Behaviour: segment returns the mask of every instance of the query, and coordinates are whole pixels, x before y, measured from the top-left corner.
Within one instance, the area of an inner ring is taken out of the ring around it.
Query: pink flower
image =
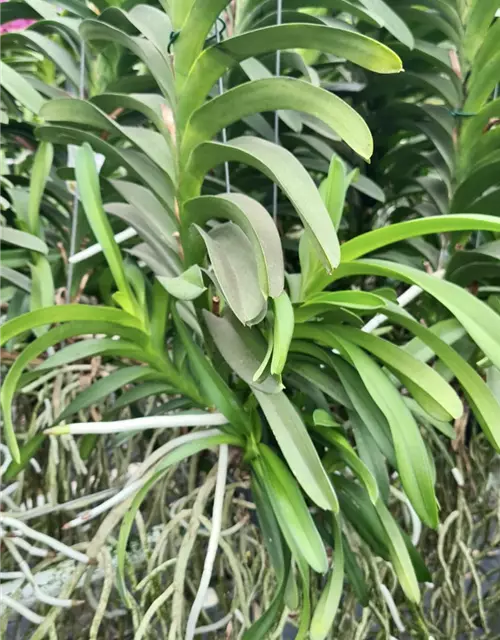
[[[0,25],[0,34],[8,33],[10,32],[21,31],[32,25],[37,20],[31,19],[16,19]],[[0,4],[1,3],[5,2],[9,0],[0,0]]]

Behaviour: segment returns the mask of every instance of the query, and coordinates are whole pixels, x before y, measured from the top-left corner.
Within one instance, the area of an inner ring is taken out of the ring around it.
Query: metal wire
[[[230,178],[229,167],[229,163],[225,161],[224,165],[225,179],[226,192],[229,193],[231,192]],[[221,76],[218,81],[218,90],[220,96],[224,93],[224,88],[223,77]],[[224,30],[219,31],[218,25],[216,23],[216,39],[217,43],[221,43],[221,37]],[[222,141],[225,145],[227,142],[227,133],[226,128],[223,128],[221,133]]]
[[[273,183],[272,210],[274,223],[277,224],[278,214],[278,187],[276,183]],[[274,140],[275,144],[279,144],[279,115],[276,109],[274,116]],[[275,63],[275,76],[279,78],[281,71],[281,51],[277,49]],[[277,17],[276,24],[279,26],[282,22],[282,0],[277,0]]]
[[[66,290],[66,303],[71,303],[71,293],[73,278],[74,265],[70,260],[75,253],[76,249],[76,242],[78,223],[78,213],[79,203],[77,186],[75,181],[75,188],[72,206],[70,244],[68,258]],[[80,52],[79,83],[78,93],[80,99],[84,99],[85,95],[85,43],[82,38]]]

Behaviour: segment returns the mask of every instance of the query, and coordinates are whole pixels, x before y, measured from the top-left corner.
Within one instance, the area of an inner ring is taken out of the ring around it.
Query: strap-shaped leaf
[[[36,152],[31,172],[29,196],[28,207],[28,225],[31,232],[40,236],[40,229],[39,212],[43,194],[52,165],[54,151],[52,144],[45,142],[41,142]]]
[[[500,451],[500,428],[498,420],[500,413],[500,404],[479,374],[453,349],[431,331],[412,318],[396,305],[390,304],[386,311],[387,315],[394,321],[407,328],[418,337],[449,367],[460,383],[473,410],[482,428],[495,450]]]
[[[280,390],[280,384],[276,379],[268,375],[261,381],[255,383],[255,376],[266,353],[266,343],[258,328],[243,327],[232,314],[226,314],[222,317],[218,317],[204,310],[203,316],[209,332],[218,350],[235,373],[250,385],[266,393],[274,393]]]
[[[34,251],[44,255],[48,255],[48,246],[38,237],[30,233],[4,226],[0,226],[0,241],[32,251]]]
[[[283,291],[280,296],[274,300],[274,318],[273,341],[273,350],[270,370],[273,375],[281,375],[286,363],[288,352],[292,338],[294,329],[294,314],[292,304],[287,293]]]
[[[243,60],[279,50],[302,48],[315,50],[343,57],[352,62],[372,71],[380,73],[396,73],[402,70],[401,60],[393,51],[384,45],[366,36],[346,29],[330,26],[296,23],[278,25],[253,30],[231,38],[208,48],[199,55],[192,67],[184,87],[179,104],[179,124],[181,128],[194,109],[200,106],[219,77]]]
[[[90,145],[86,144],[77,151],[75,170],[80,197],[88,220],[96,238],[101,246],[112,273],[115,282],[121,295],[121,305],[129,313],[141,317],[141,313],[126,277],[120,251],[114,238],[111,226],[104,211],[100,194],[100,186],[93,152]]]
[[[17,358],[7,373],[0,390],[0,398],[4,420],[4,431],[7,444],[15,462],[21,461],[12,421],[12,401],[23,371],[29,362],[58,342],[73,336],[88,332],[102,333],[123,332],[134,337],[138,332],[134,329],[111,322],[106,322],[105,318],[97,320],[99,316],[98,307],[86,307],[94,312],[88,315],[87,319],[73,322],[52,329],[29,344]],[[49,316],[54,309],[48,307],[26,314],[8,322],[4,326],[7,330],[2,331],[2,341],[6,342],[20,331],[14,331],[14,327],[21,327],[21,331],[37,326],[37,322],[33,323],[27,322],[27,317],[35,318]],[[75,305],[68,305],[69,311],[75,311]],[[39,322],[38,326],[46,324],[47,320],[43,322]],[[57,321],[53,317],[49,322]],[[56,307],[57,310],[65,307]]]
[[[201,270],[198,265],[193,265],[179,276],[173,277],[157,276],[158,280],[166,290],[169,293],[175,298],[182,300],[193,300],[199,297],[206,289],[204,284]]]
[[[274,298],[281,294],[284,284],[284,267],[282,250],[279,235],[270,215],[262,205],[255,200],[243,194],[222,194],[217,196],[203,196],[189,200],[184,204],[182,220],[186,228],[193,224],[203,225],[213,218],[221,218],[231,221],[240,226],[251,242],[257,262],[260,286],[265,297],[269,295]]]
[[[260,444],[258,448],[260,456],[253,463],[254,468],[271,502],[275,514],[285,539],[294,557],[298,560],[305,560],[316,572],[325,573],[327,566],[327,559],[324,546],[296,480],[282,461],[267,445]]]
[[[250,418],[246,411],[244,410],[236,396],[216,370],[213,365],[205,356],[199,347],[193,340],[179,316],[177,308],[178,303],[173,306],[172,311],[176,328],[187,354],[193,372],[200,385],[202,392],[210,404],[216,407],[239,433],[251,433],[252,429]]]
[[[217,132],[244,117],[257,113],[282,109],[291,109],[307,113],[320,119],[328,125],[357,153],[363,158],[369,160],[373,151],[373,141],[369,128],[361,116],[345,102],[333,94],[303,81],[292,78],[271,78],[245,83],[232,89],[208,102],[194,112],[186,126],[181,148],[181,161],[184,166],[196,146],[213,138]]]
[[[249,136],[232,139],[228,144],[206,143],[199,146],[194,152],[186,169],[181,188],[188,197],[198,194],[206,173],[215,166],[227,161],[235,161],[254,167],[278,184],[294,206],[304,225],[310,233],[316,249],[326,269],[330,271],[338,265],[340,252],[336,233],[326,208],[312,179],[298,160],[287,150],[267,141]]]
[[[309,435],[296,409],[283,392],[271,395],[255,390],[254,392],[279,445],[282,452],[290,467],[303,489],[316,504],[326,510],[338,511],[338,503],[335,493],[323,467]]]
[[[162,55],[154,45],[146,39],[141,37],[128,35],[124,31],[98,20],[89,19],[83,21],[80,27],[80,31],[82,38],[88,41],[97,41],[112,42],[120,45],[130,50],[138,57],[142,60],[158,84],[162,92],[172,105],[175,103],[175,99],[174,84],[172,70],[170,66]]]
[[[436,527],[438,522],[437,505],[432,480],[432,473],[427,450],[417,425],[413,417],[399,393],[374,360],[365,353],[362,349],[342,338],[337,338],[337,345],[349,358],[359,373],[368,391],[385,416],[390,426],[395,449],[399,472],[406,492],[421,519],[430,526]]]
[[[474,0],[468,5],[471,7],[467,16],[464,43],[464,47],[468,58],[471,63],[484,40],[489,27],[495,16],[495,12],[499,9],[497,0]]]
[[[348,327],[335,326],[330,328],[335,336],[339,336],[356,344],[369,351],[387,365],[408,387],[419,403],[430,413],[439,419],[459,418],[463,412],[462,402],[450,385],[433,369],[415,358],[405,351],[390,342],[372,334]],[[418,390],[418,396],[413,392]],[[305,337],[299,333],[298,337]]]
[[[382,0],[361,0],[361,3],[372,13],[382,21],[384,26],[395,38],[404,44],[411,50],[414,46],[415,42],[412,33],[406,24],[392,8],[387,3]]]
[[[344,557],[343,544],[340,524],[338,518],[333,516],[332,520],[334,543],[334,551],[332,564],[326,584],[322,592],[313,614],[311,622],[310,634],[311,640],[324,640],[327,636],[332,627],[340,602],[343,590],[344,576]]]
[[[24,77],[11,67],[4,62],[0,60],[0,75],[2,88],[22,105],[29,110],[36,114],[39,112],[46,100],[42,96]]]
[[[408,266],[381,260],[358,260],[341,265],[335,275],[339,277],[344,277],[348,275],[369,274],[393,277],[418,286],[433,296],[453,314],[466,330],[472,338],[496,366],[500,369],[500,325],[497,314],[486,304],[460,287],[450,282],[445,281]]]
[[[229,306],[241,323],[250,325],[260,321],[266,308],[266,301],[261,291],[258,276],[257,262],[250,242],[240,227],[231,222],[216,226],[209,234],[199,227],[197,228],[205,243],[217,281],[221,291]]]
[[[411,238],[433,233],[443,233],[452,231],[471,230],[479,230],[500,231],[500,220],[494,216],[475,214],[453,214],[412,220],[390,225],[358,236],[348,241],[341,246],[342,262],[350,261],[372,252],[387,245]]]
[[[95,129],[119,136],[135,145],[156,163],[169,177],[172,182],[175,178],[175,170],[172,152],[164,137],[160,134],[142,127],[122,126],[91,102],[75,98],[62,98],[47,102],[41,110],[40,115],[48,122],[78,125],[87,125]]]

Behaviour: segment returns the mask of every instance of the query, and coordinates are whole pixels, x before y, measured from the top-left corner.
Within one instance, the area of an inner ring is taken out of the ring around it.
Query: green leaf
[[[343,212],[345,200],[345,196],[348,186],[346,179],[345,169],[344,164],[340,158],[334,154],[331,160],[327,178],[320,184],[320,192],[335,227],[338,230]]]
[[[430,463],[427,450],[415,420],[396,389],[374,360],[356,345],[336,335],[332,341],[333,335],[325,330],[322,335],[319,331],[318,339],[329,346],[339,349],[347,356],[358,372],[369,393],[387,419],[390,427],[395,449],[399,472],[406,492],[419,516],[430,526],[436,527],[438,522],[437,505],[433,487]]]
[[[5,226],[0,226],[0,241],[3,242],[26,249],[37,252],[43,255],[48,255],[48,246],[40,238],[35,235]]]
[[[284,537],[294,556],[297,560],[304,559],[316,572],[323,573],[327,570],[327,560],[325,548],[297,483],[286,466],[274,452],[266,445],[260,444],[258,448],[260,456],[253,461],[254,468],[270,500]]]
[[[297,410],[283,392],[271,395],[266,394],[256,389],[254,392],[284,456],[293,472],[303,489],[317,505],[326,510],[338,511],[338,503],[335,493],[322,465],[318,455]]]
[[[249,415],[244,410],[235,395],[215,369],[212,363],[208,361],[202,351],[192,339],[180,318],[177,308],[178,303],[172,307],[172,311],[176,328],[186,351],[194,374],[200,384],[201,390],[208,401],[214,406],[226,417],[233,427],[243,433],[251,433],[252,429]]]
[[[191,68],[182,92],[179,104],[179,120],[181,128],[190,112],[201,105],[212,87],[223,74],[243,60],[279,50],[302,48],[311,49],[343,57],[369,70],[380,73],[396,73],[402,71],[401,59],[386,46],[364,35],[339,27],[298,23],[296,24],[285,24],[257,29],[238,35],[206,49],[200,54]]]
[[[385,459],[372,435],[364,423],[356,412],[349,412],[349,420],[351,424],[358,454],[360,458],[369,470],[375,479],[382,499],[387,502],[389,495],[390,483]]]
[[[334,227],[314,182],[299,161],[286,149],[264,140],[250,136],[232,139],[228,144],[212,143],[204,143],[195,150],[185,170],[183,189],[190,194],[198,194],[206,173],[215,165],[228,161],[238,162],[254,167],[278,184],[294,206],[304,225],[310,231],[317,252],[326,269],[330,271],[338,265],[340,251]]]
[[[42,141],[39,145],[35,155],[31,172],[28,208],[28,226],[31,233],[40,236],[40,231],[39,212],[43,194],[52,166],[54,151],[52,143]]]
[[[489,441],[496,450],[500,452],[500,428],[498,424],[498,417],[500,410],[500,404],[478,373],[453,349],[431,331],[413,319],[396,305],[390,304],[386,312],[390,318],[408,329],[417,336],[451,369],[463,388],[468,401]]]
[[[274,393],[280,390],[280,383],[270,375],[258,383],[254,382],[255,374],[266,354],[266,344],[264,339],[257,328],[243,327],[232,314],[227,313],[222,317],[218,317],[204,310],[203,316],[209,332],[218,350],[234,372],[248,384],[266,393]]]
[[[343,264],[341,268],[336,271],[335,277],[343,277],[361,273],[393,277],[418,286],[432,295],[453,314],[466,330],[472,338],[496,366],[500,369],[500,325],[498,321],[498,316],[490,307],[467,291],[456,285],[408,266],[381,260],[360,260]]]
[[[2,88],[22,105],[29,110],[36,114],[39,112],[46,100],[32,86],[24,77],[4,62],[0,60],[0,75]]]
[[[383,309],[386,305],[386,300],[381,296],[372,293],[362,291],[348,290],[319,293],[307,298],[302,305],[305,307],[318,305],[327,308],[331,306],[357,310],[374,310]]]
[[[29,463],[29,461],[36,453],[44,442],[46,438],[43,433],[38,433],[25,444],[21,447],[18,461],[12,460],[3,475],[3,479],[5,482],[9,482],[15,478]]]
[[[92,149],[87,142],[77,152],[75,169],[79,193],[86,215],[96,239],[100,243],[118,289],[122,296],[120,301],[125,311],[140,318],[143,313],[135,299],[126,277],[120,251],[114,238],[112,229],[102,206],[99,181]]]
[[[373,151],[373,141],[367,125],[354,109],[334,94],[303,81],[292,78],[271,78],[245,83],[230,90],[206,103],[193,114],[187,124],[181,147],[181,161],[184,166],[196,146],[214,137],[220,130],[245,116],[278,109],[292,109],[310,114],[326,123],[357,153],[363,158],[369,160]]]
[[[377,483],[369,470],[358,456],[345,437],[336,430],[326,429],[322,427],[315,427],[315,431],[325,440],[334,447],[323,461],[328,473],[330,460],[330,453],[334,454],[332,457],[334,462],[338,455],[347,463],[363,483],[373,503],[377,501],[379,493]]]
[[[258,278],[257,262],[250,242],[240,227],[231,222],[227,222],[216,227],[209,233],[197,226],[198,230],[206,245],[217,282],[223,295],[229,306],[241,323],[250,325],[260,321],[266,308],[266,301],[261,291]]]
[[[284,265],[280,238],[272,218],[262,205],[255,200],[243,194],[220,194],[216,196],[203,196],[191,199],[184,204],[182,220],[186,229],[193,224],[202,225],[215,218],[222,218],[233,222],[241,227],[251,243],[257,263],[260,286],[264,296],[270,296],[274,298],[280,295],[283,290],[284,282]],[[197,257],[195,252],[192,257]]]
[[[343,244],[341,250],[342,262],[350,261],[372,252],[387,245],[411,238],[433,233],[443,233],[452,231],[471,230],[479,230],[500,231],[500,221],[498,217],[475,214],[453,214],[412,220],[383,227],[356,237]]]
[[[334,552],[332,564],[327,581],[327,583],[322,592],[313,614],[310,630],[310,634],[311,640],[324,640],[327,636],[333,625],[334,619],[338,609],[343,590],[344,576],[344,559],[343,544],[340,524],[337,518],[333,515]]]
[[[283,291],[279,297],[275,298],[274,303],[274,320],[273,343],[273,350],[270,369],[272,375],[281,375],[286,363],[290,343],[292,339],[294,327],[294,314],[292,305],[287,293]]]
[[[357,561],[356,556],[350,547],[346,537],[343,533],[342,539],[346,577],[351,584],[360,604],[364,607],[368,606],[369,600],[369,593],[368,588],[364,574]]]
[[[2,326],[0,345],[3,345],[16,336],[34,328],[59,322],[78,321],[88,322],[97,321],[116,324],[117,328],[125,329],[136,342],[143,343],[146,336],[142,331],[141,326],[137,318],[121,310],[110,307],[85,305],[81,304],[69,304],[40,309],[22,315],[5,322]]]
[[[30,265],[32,281],[30,303],[30,311],[34,311],[38,309],[51,306],[54,302],[54,295],[55,295],[51,264],[44,256],[38,256],[33,264]]]
[[[358,345],[367,350],[384,362],[402,381],[409,389],[425,410],[439,419],[459,418],[463,412],[462,402],[450,385],[432,368],[416,359],[408,353],[390,342],[371,334],[349,327],[332,326],[331,329],[334,334]],[[329,329],[326,327],[320,331],[322,336]]]
[[[409,49],[413,49],[415,42],[412,33],[406,24],[392,8],[387,3],[382,0],[361,0],[362,4],[377,17],[381,19],[384,26],[394,37],[408,47]]]
[[[166,290],[170,294],[175,298],[182,300],[193,300],[199,297],[207,289],[204,284],[201,270],[198,265],[194,265],[177,277],[171,277],[157,276],[157,279]]]
[[[339,423],[333,418],[329,412],[323,409],[315,409],[313,413],[313,424],[316,426],[331,428],[336,428],[340,427]]]
[[[379,499],[376,505],[377,512],[387,535],[387,540],[391,561],[402,588],[409,600],[416,603],[420,603],[420,593],[414,568],[404,540],[398,527],[384,503]]]
[[[484,40],[488,30],[498,8],[498,2],[495,0],[474,0],[468,4],[471,7],[465,23],[466,27],[464,42],[464,48],[469,61],[472,62],[476,54]]]
[[[32,284],[31,280],[23,274],[7,266],[0,265],[0,277],[2,281],[6,281],[12,283],[16,287],[28,293],[31,293]],[[4,258],[5,254],[1,257]]]
[[[107,376],[98,380],[78,394],[74,399],[62,412],[56,419],[56,423],[65,420],[79,411],[88,407],[94,405],[111,396],[114,392],[131,383],[148,378],[157,378],[161,379],[162,375],[152,368],[145,366],[128,366],[111,373]]]

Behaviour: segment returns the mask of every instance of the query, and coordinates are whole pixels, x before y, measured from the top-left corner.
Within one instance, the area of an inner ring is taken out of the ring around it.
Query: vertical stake
[[[229,163],[226,161],[224,164],[225,180],[226,192],[229,193],[231,192],[230,180],[229,167]],[[220,96],[224,93],[223,75],[218,80],[218,90]],[[216,30],[216,39],[217,43],[221,43],[221,34],[220,34],[217,21],[215,26]],[[227,133],[226,128],[222,128],[222,141],[224,144],[227,143]]]
[[[71,303],[71,292],[74,266],[69,260],[75,254],[76,246],[76,241],[78,222],[78,193],[76,181],[75,182],[74,193],[72,206],[70,244],[68,259],[68,266],[66,288],[66,303]],[[85,83],[85,43],[83,39],[81,40],[80,55],[79,80],[79,88],[78,93],[80,99],[84,99],[85,95],[84,87]]]
[[[272,209],[273,219],[276,225],[278,220],[278,187],[276,183],[273,183]],[[277,109],[274,115],[274,140],[275,144],[280,144],[279,135],[279,115]],[[281,70],[281,51],[277,49],[275,64],[275,75],[276,77],[280,76]],[[282,0],[277,0],[277,17],[276,24],[279,26],[282,22]]]

